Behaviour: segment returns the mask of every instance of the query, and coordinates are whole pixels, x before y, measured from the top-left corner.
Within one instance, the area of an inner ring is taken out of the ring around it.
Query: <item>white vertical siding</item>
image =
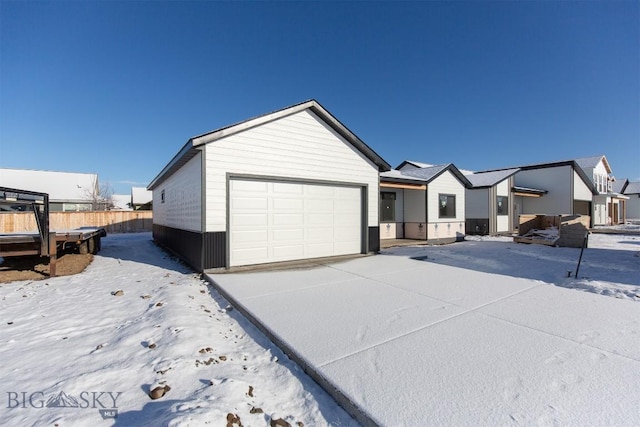
[[[593,196],[591,191],[589,188],[576,172],[574,170],[574,199],[576,200],[591,201]],[[606,179],[605,184],[606,186]]]
[[[545,190],[549,191],[540,198],[530,197],[522,197],[522,210],[519,214],[541,214],[554,215],[567,214],[571,213],[573,209],[572,188],[571,184],[573,171],[571,165],[519,171],[515,176],[515,185],[517,186]]]
[[[367,200],[368,204],[367,226],[379,226],[379,180],[377,167],[310,111],[306,110],[221,139],[206,145],[206,231],[226,231],[226,173],[325,181],[346,182],[368,186]]]
[[[489,190],[486,188],[482,188],[478,189],[466,189],[465,194],[465,217],[473,219],[489,218]]]
[[[201,215],[202,198],[201,185],[201,154],[199,153],[177,171],[153,190],[153,223],[164,226],[193,231],[201,231],[202,226]],[[162,200],[162,194],[164,190],[164,204]]]

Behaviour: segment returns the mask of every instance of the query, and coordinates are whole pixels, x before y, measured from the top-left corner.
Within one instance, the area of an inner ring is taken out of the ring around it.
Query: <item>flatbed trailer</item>
[[[100,250],[101,246],[100,238],[105,237],[106,233],[105,228],[83,228],[72,230],[53,230],[49,233],[55,244],[57,251],[72,250],[77,249],[79,253],[84,254],[90,253],[95,254]],[[42,245],[39,233],[9,233],[7,234],[0,234],[0,256],[40,255],[40,249]]]
[[[49,223],[48,194],[22,190],[0,187],[0,203],[7,205],[31,206],[35,214],[38,227],[38,232],[10,233],[0,235],[0,257],[29,256],[45,256],[50,258],[49,269],[50,276],[55,276],[57,256],[58,251],[75,250],[82,254],[97,253],[101,247],[101,238],[106,236],[106,229],[98,227],[84,227],[72,230],[50,230]]]

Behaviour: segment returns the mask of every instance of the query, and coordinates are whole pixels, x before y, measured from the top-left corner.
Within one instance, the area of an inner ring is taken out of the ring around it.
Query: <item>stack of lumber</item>
[[[520,243],[529,243],[565,247],[574,247],[578,248],[582,247],[585,237],[589,231],[590,217],[583,215],[559,215],[555,216],[543,215],[520,215],[519,222],[519,235],[514,237],[514,241]]]

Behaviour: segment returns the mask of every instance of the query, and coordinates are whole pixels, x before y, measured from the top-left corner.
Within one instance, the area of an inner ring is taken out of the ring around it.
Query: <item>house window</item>
[[[439,194],[439,218],[456,218],[456,208],[455,204],[456,200],[455,201],[456,196],[447,194]]]
[[[396,193],[392,192],[381,192],[380,205],[380,218],[381,222],[395,222],[395,209]]]
[[[508,215],[508,197],[504,196],[498,196],[497,199],[497,215]]]
[[[161,192],[161,203],[165,203],[165,191],[164,188]]]

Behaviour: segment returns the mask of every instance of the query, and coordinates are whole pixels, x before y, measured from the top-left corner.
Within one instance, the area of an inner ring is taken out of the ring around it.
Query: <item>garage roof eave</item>
[[[199,149],[193,147],[192,140],[189,140],[173,158],[151,182],[147,187],[147,190],[152,190],[156,187],[177,170],[185,164],[199,152]]]
[[[548,191],[546,190],[523,187],[515,186],[513,187],[512,188],[512,192],[521,194],[522,195],[527,195],[540,197],[543,195],[548,193]]]
[[[367,158],[377,166],[380,172],[391,170],[391,166],[380,156],[327,110],[318,102],[313,99],[289,107],[259,116],[234,124],[200,135],[194,137],[189,140],[192,144],[194,148],[254,127],[300,112],[308,109],[312,111]]]
[[[380,176],[380,183],[390,183],[405,184],[424,185],[428,183],[427,180],[422,179],[418,178],[412,178],[408,177],[404,178],[398,177],[390,177]]]

